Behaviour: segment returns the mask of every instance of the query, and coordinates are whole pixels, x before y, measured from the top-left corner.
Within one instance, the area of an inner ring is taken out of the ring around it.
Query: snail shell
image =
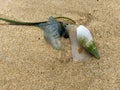
[[[91,57],[90,56],[83,48],[80,44],[77,39],[77,27],[79,26],[75,25],[69,25],[65,28],[68,30],[71,44],[72,52],[73,59],[74,61],[87,60]]]

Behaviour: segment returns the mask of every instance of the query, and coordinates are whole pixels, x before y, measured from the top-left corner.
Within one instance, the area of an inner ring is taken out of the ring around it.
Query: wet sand
[[[66,16],[75,20],[78,24],[82,24],[89,28],[93,35],[95,41],[100,53],[101,58],[102,59],[98,60],[93,57],[87,61],[83,62],[76,62],[72,60],[70,41],[62,38],[63,47],[61,51],[56,51],[46,42],[44,38],[44,34],[42,30],[36,27],[30,26],[18,26],[0,25],[0,90],[120,90],[120,0],[44,0],[4,0],[0,0],[0,17],[23,21],[28,21],[32,22],[39,21],[43,21],[47,20],[51,16]],[[0,23],[4,23],[2,20]]]

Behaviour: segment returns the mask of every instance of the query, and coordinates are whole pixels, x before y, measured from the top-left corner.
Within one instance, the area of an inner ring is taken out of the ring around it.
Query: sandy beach
[[[100,54],[101,59],[97,60],[96,58],[92,57],[87,61],[73,61],[71,52],[71,48],[69,39],[61,38],[62,44],[62,50],[58,51],[54,49],[48,44],[44,38],[44,32],[40,28],[32,26],[0,25],[0,90],[120,90],[120,0],[0,0],[0,17],[16,20],[30,22],[42,21],[46,21],[51,16],[65,16],[71,18],[77,22],[77,24],[82,24],[89,28],[92,33]],[[6,22],[0,21],[0,24]]]

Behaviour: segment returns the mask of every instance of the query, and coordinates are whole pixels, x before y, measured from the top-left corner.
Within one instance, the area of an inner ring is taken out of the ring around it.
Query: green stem
[[[45,22],[24,22],[12,20],[3,18],[0,18],[0,20],[2,20],[10,23],[10,25],[37,25],[43,23],[47,23]]]
[[[64,18],[63,19],[69,20],[73,23],[76,24],[76,23],[73,19],[66,17],[55,17],[56,21],[58,19]]]
[[[48,22],[47,21],[41,22],[25,22],[13,20],[8,19],[4,18],[0,18],[0,20],[1,20],[11,23],[8,25],[36,25],[44,23]],[[67,17],[55,17],[56,21],[58,19],[64,18],[63,19],[69,20],[73,23],[75,24],[77,23],[73,20]],[[1,23],[0,25],[2,25]]]

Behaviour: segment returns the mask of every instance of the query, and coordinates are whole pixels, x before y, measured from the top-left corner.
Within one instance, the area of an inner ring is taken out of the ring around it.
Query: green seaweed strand
[[[10,23],[10,25],[37,25],[42,23],[46,23],[46,21],[44,22],[24,22],[13,20],[8,19],[4,18],[0,18],[0,20],[2,20]]]
[[[8,25],[36,25],[44,23],[48,22],[47,21],[41,22],[25,22],[13,20],[8,19],[4,18],[0,18],[0,20],[1,20],[11,23]],[[73,20],[67,17],[55,17],[56,21],[58,19],[63,19],[61,18],[68,20],[69,20],[73,23],[75,24],[77,23]]]
[[[56,21],[58,19],[64,18],[63,19],[69,20],[73,23],[76,24],[76,23],[73,19],[66,17],[55,17]]]

